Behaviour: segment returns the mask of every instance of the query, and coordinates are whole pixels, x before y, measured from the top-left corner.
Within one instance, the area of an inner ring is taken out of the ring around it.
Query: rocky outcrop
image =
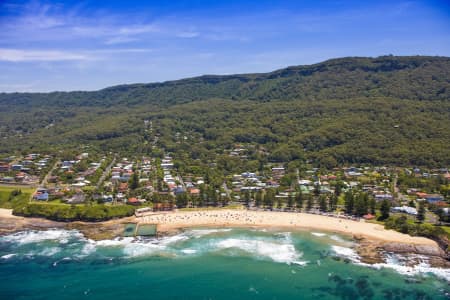
[[[450,263],[446,252],[436,245],[435,246],[429,245],[417,245],[402,243],[386,242],[370,240],[359,237],[356,238],[358,243],[355,249],[361,258],[361,262],[370,264],[383,263],[385,260],[386,253],[393,253],[400,254],[411,257],[410,264],[413,265],[420,263],[420,256],[425,256],[431,267],[450,268]]]

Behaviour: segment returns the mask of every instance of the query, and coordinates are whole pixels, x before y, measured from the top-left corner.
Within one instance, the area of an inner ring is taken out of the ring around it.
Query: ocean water
[[[140,239],[126,238],[94,242],[85,238],[79,232],[55,229],[46,231],[26,231],[0,237],[0,299],[227,299],[450,299],[450,269],[429,268],[426,257],[415,257],[421,262],[412,268],[405,265],[409,258],[386,253],[386,262],[373,266],[362,264],[354,250],[352,241],[343,236],[322,232],[318,232],[231,228],[199,228],[190,229],[173,236],[158,238]]]

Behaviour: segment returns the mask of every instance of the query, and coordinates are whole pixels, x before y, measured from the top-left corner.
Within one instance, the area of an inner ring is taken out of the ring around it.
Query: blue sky
[[[94,90],[117,84],[163,81],[207,74],[224,74],[266,72],[291,65],[312,64],[331,58],[347,56],[412,55],[431,55],[450,56],[450,5],[448,1],[331,1],[232,1],[59,1],[7,1],[0,1],[0,91],[6,92],[19,91]]]

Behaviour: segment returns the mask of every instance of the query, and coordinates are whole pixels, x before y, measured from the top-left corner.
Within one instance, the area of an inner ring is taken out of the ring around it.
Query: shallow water
[[[343,236],[321,232],[294,232],[257,229],[223,228],[197,228],[173,236],[156,239],[139,239],[127,238],[95,242],[84,238],[79,232],[63,230],[27,231],[0,237],[0,299],[210,299],[449,299],[450,270],[429,268],[426,258],[422,258],[422,263],[413,268],[405,266],[404,258],[397,255],[386,255],[386,263],[369,266],[359,263],[359,258],[353,249],[353,242]]]

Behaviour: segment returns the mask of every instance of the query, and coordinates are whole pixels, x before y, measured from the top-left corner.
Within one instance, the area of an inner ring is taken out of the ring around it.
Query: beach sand
[[[345,234],[363,238],[379,240],[385,242],[395,242],[416,245],[438,246],[436,242],[423,237],[414,237],[391,230],[387,230],[382,226],[378,224],[313,214],[282,212],[254,211],[238,210],[198,210],[200,211],[177,212],[170,212],[152,213],[142,217],[138,217],[137,222],[144,223],[158,224],[158,231],[163,232],[181,228],[201,226],[243,226],[266,227],[288,227],[292,228],[320,230]]]
[[[21,217],[14,216],[12,213],[13,210],[12,209],[8,209],[0,208],[0,218],[10,218],[21,219]]]

